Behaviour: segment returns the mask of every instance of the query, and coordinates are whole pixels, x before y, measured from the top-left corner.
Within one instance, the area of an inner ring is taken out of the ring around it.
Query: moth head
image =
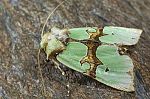
[[[66,45],[65,45],[67,42],[68,37],[69,39],[69,33],[67,29],[62,29],[62,30],[58,28],[54,27],[51,29],[51,32],[45,33],[42,37],[42,41],[41,39],[40,45],[41,49],[45,49],[44,50],[47,55],[47,59],[57,56],[55,55],[61,52],[66,49]]]

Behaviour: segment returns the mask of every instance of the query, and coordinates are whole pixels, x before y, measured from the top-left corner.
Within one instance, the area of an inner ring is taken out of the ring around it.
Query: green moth
[[[121,27],[107,26],[102,29],[103,28],[91,27],[74,28],[70,29],[62,29],[62,30],[55,27],[51,29],[51,32],[47,33],[45,33],[42,37],[42,38],[40,45],[42,50],[43,48],[47,56],[47,59],[51,59],[53,61],[59,66],[59,62],[74,70],[75,70],[89,76],[98,81],[114,88],[125,91],[134,91],[134,86],[133,79],[134,81],[133,72],[133,66],[134,68],[132,61],[130,57],[124,54],[127,49],[122,46],[126,46],[135,45],[138,41],[143,30],[137,29]]]

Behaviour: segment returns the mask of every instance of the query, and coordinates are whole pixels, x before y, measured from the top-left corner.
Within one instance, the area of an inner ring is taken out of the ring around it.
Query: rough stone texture
[[[68,68],[64,66],[61,67],[66,71],[67,75],[65,76],[61,75],[60,71],[55,68],[51,62],[46,63],[44,61],[45,56],[43,52],[40,56],[43,76],[44,77],[46,89],[49,93],[49,98],[46,94],[45,97],[41,92],[42,85],[41,84],[41,79],[39,75],[37,63],[37,54],[39,46],[41,29],[48,15],[62,0],[0,0],[0,66],[0,97],[3,99],[42,99],[46,98],[59,99],[118,99],[132,99],[130,98],[148,99],[150,96],[150,31],[150,0],[67,0],[55,13],[50,19],[48,23],[47,30],[56,25],[62,27],[68,27],[66,28],[77,27],[94,26],[109,25],[120,26],[138,28],[143,30],[143,33],[139,42],[137,45],[130,48],[131,52],[131,58],[133,59],[135,66],[135,92],[131,93],[120,91],[109,87],[79,73]],[[68,82],[70,86],[67,87]]]

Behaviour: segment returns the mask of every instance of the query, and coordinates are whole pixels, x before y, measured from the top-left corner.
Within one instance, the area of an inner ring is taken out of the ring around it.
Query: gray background
[[[49,93],[50,97],[41,94],[41,79],[39,75],[37,63],[37,54],[39,46],[41,29],[48,15],[62,0],[0,0],[0,94],[1,98],[6,99],[46,99],[52,98],[53,99],[111,99],[133,99],[131,98],[148,99],[150,96],[150,0],[67,0],[55,13],[50,19],[46,28],[47,32],[51,27],[56,26],[63,28],[83,27],[88,26],[103,26],[108,25],[129,27],[142,29],[143,33],[138,44],[128,49],[131,51],[130,55],[134,62],[135,68],[134,67],[135,79],[135,92],[129,93],[121,91],[111,88],[92,79],[82,74],[72,70],[64,66],[61,66],[66,73],[66,76],[61,75],[60,71],[54,68],[52,61],[48,63],[44,62],[45,58],[45,54],[42,52],[40,56],[40,60],[42,68],[43,77],[45,81],[46,88]],[[70,83],[70,88],[66,87],[67,83]],[[68,90],[71,92],[68,94]]]

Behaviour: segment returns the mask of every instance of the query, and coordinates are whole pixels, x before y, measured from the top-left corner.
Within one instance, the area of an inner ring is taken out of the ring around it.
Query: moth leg
[[[61,69],[59,65],[60,65],[60,62],[58,60],[54,59],[52,59],[52,60],[56,66],[55,67],[59,69],[61,71],[62,75],[65,75],[65,72]]]

